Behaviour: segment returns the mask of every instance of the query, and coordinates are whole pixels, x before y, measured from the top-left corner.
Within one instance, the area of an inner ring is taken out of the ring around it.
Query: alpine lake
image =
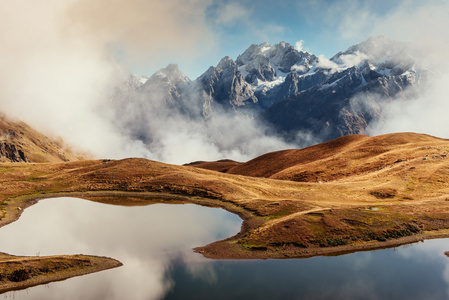
[[[1,297],[9,299],[216,299],[425,299],[449,299],[449,258],[443,254],[449,249],[449,239],[438,239],[381,250],[359,252],[337,256],[321,256],[304,259],[266,260],[209,260],[191,249],[235,235],[240,229],[242,221],[239,217],[222,209],[205,207],[191,204],[155,204],[143,206],[126,206],[112,205],[74,198],[44,199],[25,210],[19,220],[0,229],[0,251],[16,255],[39,256],[62,254],[85,254],[111,257],[123,262],[122,267],[21,290],[4,293]]]

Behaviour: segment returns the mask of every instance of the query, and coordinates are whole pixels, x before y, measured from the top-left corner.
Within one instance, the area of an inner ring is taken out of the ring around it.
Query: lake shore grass
[[[203,246],[197,247],[193,250],[208,258],[217,259],[275,259],[306,258],[316,256],[329,256],[340,255],[360,251],[366,251],[396,247],[407,244],[421,242],[427,239],[444,238],[449,238],[449,229],[442,228],[390,239],[381,240],[370,237],[360,237],[349,244],[318,246],[303,247],[296,245],[285,244],[281,247],[270,246],[266,247],[256,244],[249,246],[242,241],[249,233],[260,228],[267,222],[267,218],[259,216],[250,211],[238,206],[231,202],[192,196],[177,195],[166,193],[141,192],[100,191],[102,192],[70,192],[29,195],[20,197],[11,202],[20,206],[21,210],[14,209],[15,206],[8,207],[9,215],[15,218],[0,220],[0,227],[17,220],[25,208],[35,204],[40,200],[61,197],[74,197],[111,205],[130,206],[141,206],[159,203],[172,204],[194,204],[204,206],[221,208],[240,216],[243,220],[241,231],[232,237]],[[104,257],[105,269],[112,263]],[[98,270],[85,270],[84,275]]]

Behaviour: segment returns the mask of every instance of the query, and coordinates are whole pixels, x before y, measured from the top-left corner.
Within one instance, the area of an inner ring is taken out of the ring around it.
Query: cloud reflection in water
[[[120,268],[70,279],[62,282],[34,288],[24,291],[12,292],[15,298],[42,299],[125,299],[131,296],[135,299],[159,299],[172,287],[173,282],[167,273],[173,260],[180,261],[188,266],[190,262],[197,263],[188,268],[194,276],[214,279],[214,272],[210,264],[197,264],[198,261],[207,260],[200,255],[192,252],[192,247],[201,246],[234,235],[240,230],[241,219],[237,216],[220,209],[202,207],[190,204],[180,205],[155,204],[149,206],[131,207],[113,206],[72,198],[45,199],[24,212],[20,220],[2,228],[0,232],[0,251],[20,255],[87,254],[114,257],[125,265]]]

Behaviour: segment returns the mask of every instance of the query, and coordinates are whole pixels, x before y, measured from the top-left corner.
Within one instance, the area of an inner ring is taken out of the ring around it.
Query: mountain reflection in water
[[[238,217],[219,209],[188,205],[170,205],[160,204],[138,207],[125,207],[106,205],[73,198],[45,200],[25,211],[20,220],[0,229],[0,251],[21,255],[74,254],[78,253],[102,255],[116,258],[125,263],[123,267],[32,288],[27,290],[7,293],[2,296],[18,299],[226,299],[433,299],[447,299],[449,295],[449,259],[443,253],[449,249],[449,239],[432,240],[391,249],[355,253],[341,256],[283,260],[210,260],[192,252],[191,248],[233,235],[240,230],[241,221]]]

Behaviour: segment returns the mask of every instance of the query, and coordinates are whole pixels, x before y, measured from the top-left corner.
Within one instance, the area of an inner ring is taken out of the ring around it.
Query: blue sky
[[[210,1],[200,1],[203,13],[195,17],[203,19],[199,22],[205,27],[204,39],[196,38],[194,42],[196,51],[187,56],[179,55],[175,52],[171,55],[163,56],[156,61],[152,60],[148,62],[140,61],[132,66],[134,72],[150,76],[156,70],[165,66],[169,63],[178,63],[180,69],[190,77],[194,79],[206,70],[209,66],[217,64],[222,57],[229,56],[234,59],[252,44],[266,42],[273,44],[283,41],[295,45],[298,41],[302,41],[303,49],[318,55],[325,55],[328,59],[339,51],[346,50],[349,46],[362,42],[371,35],[383,34],[389,37],[389,32],[380,32],[374,23],[396,13],[405,7],[419,6],[419,2],[401,1],[371,0],[367,1],[351,0],[335,1],[323,0],[301,1],[287,0],[271,1],[265,0],[253,1],[214,0]],[[185,21],[189,21],[188,16]]]

